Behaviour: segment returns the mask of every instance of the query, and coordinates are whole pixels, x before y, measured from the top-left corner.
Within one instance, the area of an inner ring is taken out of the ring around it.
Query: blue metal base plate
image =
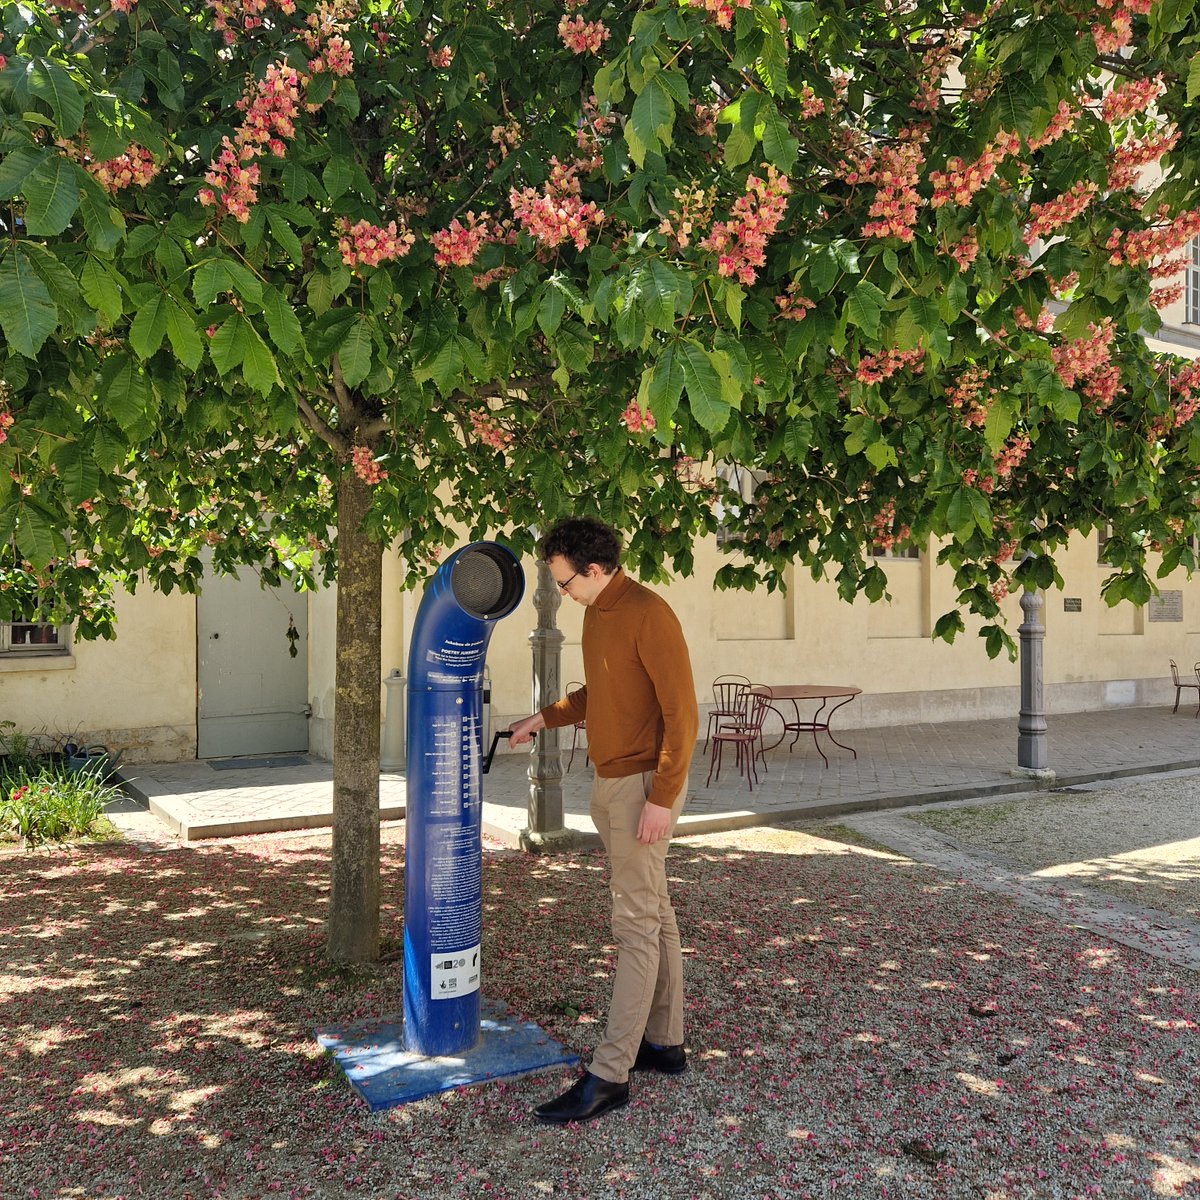
[[[372,1018],[316,1029],[318,1043],[332,1054],[351,1086],[375,1112],[454,1088],[523,1075],[551,1067],[579,1063],[579,1057],[551,1038],[534,1023],[518,1021],[501,1003],[481,999],[481,1034],[475,1046],[457,1056],[426,1057],[405,1050],[402,1016]]]

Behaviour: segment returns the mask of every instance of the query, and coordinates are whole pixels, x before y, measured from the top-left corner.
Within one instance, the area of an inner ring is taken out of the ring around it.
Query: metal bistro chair
[[[586,745],[586,720],[577,722],[573,726],[573,737],[571,751],[567,766],[568,773],[573,763],[580,731],[585,731],[585,767],[589,760],[588,751]],[[573,681],[566,684],[565,694],[569,695],[573,691],[582,688],[583,684],[578,681]]]
[[[723,745],[733,744],[736,751],[736,760],[739,772],[744,772],[751,792],[757,779],[757,759],[762,756],[764,772],[766,768],[766,761],[759,748],[762,736],[762,725],[767,713],[772,708],[769,695],[751,688],[745,693],[747,704],[746,715],[738,723],[718,726],[711,734],[712,747],[709,772],[706,787],[711,783],[715,771],[718,783],[719,779]]]
[[[711,734],[723,725],[744,721],[747,715],[746,695],[751,686],[750,678],[736,674],[726,674],[717,677],[712,684],[714,704],[709,714],[704,750],[708,751]]]
[[[1195,683],[1181,681],[1176,663],[1174,659],[1169,660],[1173,684],[1176,690],[1174,706],[1172,712],[1177,713],[1179,705],[1181,692],[1186,689],[1195,689],[1197,693],[1197,709],[1196,716],[1200,716],[1200,663],[1194,664],[1194,669],[1197,679]]]

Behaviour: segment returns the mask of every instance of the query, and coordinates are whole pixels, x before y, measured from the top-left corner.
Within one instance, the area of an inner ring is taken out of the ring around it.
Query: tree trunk
[[[371,504],[371,486],[346,470],[338,489],[338,555],[334,737],[334,772],[332,866],[327,948],[328,958],[340,962],[370,962],[379,957],[380,845],[379,830],[380,670],[382,548],[363,531],[363,520]]]

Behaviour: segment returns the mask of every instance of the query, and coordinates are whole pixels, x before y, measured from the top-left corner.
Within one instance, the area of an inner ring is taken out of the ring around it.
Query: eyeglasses
[[[577,572],[564,581],[555,580],[556,586],[565,594],[570,583],[581,574],[581,572]]]

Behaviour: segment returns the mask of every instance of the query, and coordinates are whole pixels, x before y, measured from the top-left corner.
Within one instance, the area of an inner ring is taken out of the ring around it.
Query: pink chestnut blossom
[[[113,193],[131,186],[146,187],[158,173],[160,168],[148,150],[132,144],[123,154],[112,159],[97,163],[87,163],[87,169],[106,190]]]
[[[398,226],[394,219],[385,227],[376,226],[363,219],[350,226],[344,220],[338,222],[337,228],[340,234],[338,246],[346,265],[352,268],[363,266],[375,267],[386,261],[398,260],[408,254],[415,242],[415,235],[402,223]]]
[[[371,450],[367,446],[356,445],[352,451],[352,467],[357,477],[370,485],[375,485],[388,477],[388,472],[382,469],[374,457]]]
[[[588,53],[597,54],[609,35],[607,28],[600,22],[588,22],[582,16],[568,17],[564,15],[558,24],[558,32],[566,48],[577,54]]]

